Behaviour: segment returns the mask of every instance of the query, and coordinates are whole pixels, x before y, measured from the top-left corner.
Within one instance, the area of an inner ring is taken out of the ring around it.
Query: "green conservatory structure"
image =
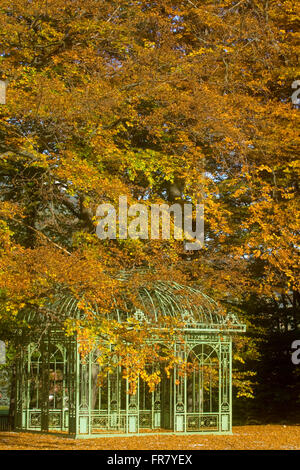
[[[55,432],[77,438],[158,433],[185,433],[230,434],[232,425],[231,381],[232,369],[232,335],[246,331],[244,327],[232,313],[224,316],[215,302],[200,291],[189,286],[182,295],[182,287],[175,283],[157,282],[150,288],[139,288],[138,295],[145,309],[132,312],[139,319],[150,318],[144,313],[151,311],[152,317],[158,319],[159,315],[172,315],[183,321],[182,333],[185,339],[184,346],[175,343],[175,353],[181,356],[183,360],[196,362],[200,366],[182,378],[175,367],[169,378],[161,369],[161,382],[152,393],[144,382],[140,379],[135,396],[128,393],[128,383],[122,376],[122,371],[117,368],[108,375],[100,388],[97,382],[99,372],[98,351],[94,351],[82,362],[78,349],[78,344],[75,337],[67,337],[62,330],[52,325],[43,328],[43,334],[22,337],[19,357],[17,365],[16,430],[24,431]],[[54,312],[59,316],[80,314],[75,299],[68,297],[51,304]],[[125,320],[126,315],[116,309],[114,316],[121,322]],[[190,299],[199,298],[197,305]]]

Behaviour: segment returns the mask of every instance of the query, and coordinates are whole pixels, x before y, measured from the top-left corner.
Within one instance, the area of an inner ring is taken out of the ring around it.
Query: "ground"
[[[191,435],[184,436],[168,435],[152,436],[104,438],[92,439],[73,439],[54,436],[28,433],[0,432],[0,450],[182,450],[269,450],[273,449],[278,450],[300,450],[300,425],[253,425],[251,426],[241,426],[233,428],[233,435],[227,436],[207,436]]]

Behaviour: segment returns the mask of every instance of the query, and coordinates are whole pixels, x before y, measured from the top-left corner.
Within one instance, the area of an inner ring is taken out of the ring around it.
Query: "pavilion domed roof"
[[[221,308],[219,304],[201,290],[200,286],[184,286],[172,281],[156,281],[150,284],[137,286],[135,294],[137,302],[133,305],[130,299],[126,297],[126,294],[120,294],[123,298],[122,306],[112,297],[112,303],[115,304],[107,316],[120,322],[124,322],[130,317],[135,317],[139,320],[153,325],[154,323],[162,324],[165,317],[172,317],[178,319],[185,328],[220,331],[245,331],[245,327],[238,320],[234,314],[227,313]],[[58,317],[80,317],[84,314],[78,306],[78,300],[68,295],[59,295],[49,306],[51,311],[55,312]],[[101,315],[97,303],[90,308],[95,316]]]

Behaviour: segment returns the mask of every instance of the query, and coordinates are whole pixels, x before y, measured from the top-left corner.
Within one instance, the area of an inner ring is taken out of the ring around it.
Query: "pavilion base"
[[[17,430],[13,432],[36,434],[41,435],[49,435],[57,437],[73,439],[77,440],[81,439],[110,438],[128,437],[147,436],[178,436],[195,435],[199,436],[218,435],[233,435],[232,431],[209,431],[181,432],[176,432],[168,430],[164,430],[144,432],[136,433],[137,434],[129,433],[118,433],[114,434],[110,433],[98,433],[86,435],[80,434],[75,435],[62,431],[49,431],[47,432],[35,430],[27,430]]]

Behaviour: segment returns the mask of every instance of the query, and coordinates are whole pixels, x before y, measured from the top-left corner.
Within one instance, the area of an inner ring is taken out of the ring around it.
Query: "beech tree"
[[[237,309],[253,295],[279,303],[284,299],[295,305],[289,321],[294,329],[299,323],[299,284],[296,261],[299,216],[297,211],[299,170],[296,150],[299,145],[299,109],[291,100],[293,81],[297,78],[299,49],[296,30],[300,9],[293,1],[173,1],[37,0],[2,0],[0,8],[0,79],[8,81],[6,103],[0,106],[0,253],[1,319],[5,325],[15,325],[19,309],[43,309],[44,302],[60,287],[70,292],[80,300],[83,292],[87,303],[96,301],[104,314],[95,325],[91,319],[79,329],[85,340],[102,331],[120,345],[125,337],[131,346],[133,368],[139,363],[139,373],[144,373],[149,352],[140,360],[149,331],[141,327],[134,336],[119,325],[108,325],[103,318],[111,306],[110,298],[122,289],[115,276],[118,271],[135,267],[152,267],[151,273],[141,279],[134,275],[131,293],[134,302],[134,286],[157,279],[169,279],[200,283],[203,289],[226,307]],[[120,195],[126,195],[130,203],[192,202],[205,204],[205,246],[200,250],[187,253],[179,240],[99,240],[96,235],[96,207],[103,202],[117,204]],[[253,340],[248,338],[237,343],[241,350],[235,357],[243,362],[256,354]],[[242,395],[249,393],[250,385],[241,372],[234,377]],[[71,333],[79,325],[67,324]]]

